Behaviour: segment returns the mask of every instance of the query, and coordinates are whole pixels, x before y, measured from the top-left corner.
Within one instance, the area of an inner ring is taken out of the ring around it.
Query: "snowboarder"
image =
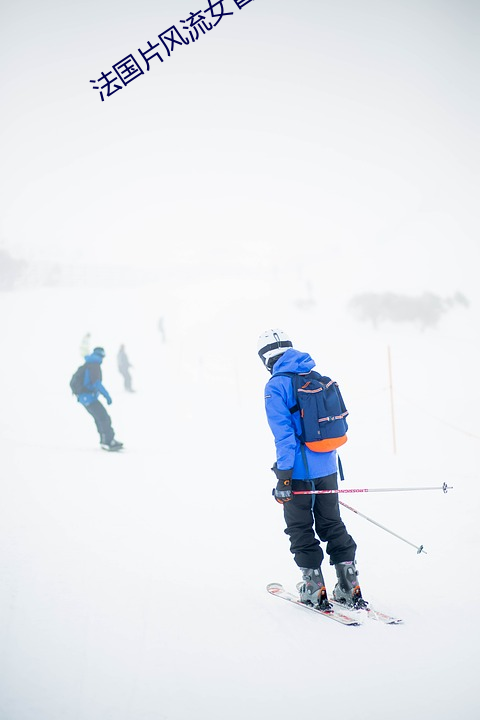
[[[267,330],[259,337],[257,349],[259,355],[267,369],[272,375],[265,388],[265,403],[267,419],[275,440],[277,458],[272,468],[277,478],[277,484],[272,493],[277,501],[283,505],[286,526],[285,533],[290,537],[290,550],[302,573],[303,582],[298,585],[301,601],[325,609],[330,608],[321,567],[324,554],[319,541],[326,542],[326,551],[330,559],[330,564],[335,566],[337,582],[333,591],[333,598],[349,607],[365,607],[357,577],[355,558],[356,545],[341,519],[337,494],[311,495],[292,495],[293,491],[337,489],[337,465],[336,450],[321,452],[311,451],[299,438],[301,433],[300,412],[295,408],[296,400],[291,377],[279,373],[307,374],[314,368],[315,364],[309,354],[295,350],[287,335],[280,329]]]
[[[102,383],[102,376],[101,365],[105,355],[105,350],[101,347],[95,347],[92,353],[86,356],[85,360],[83,380],[83,387],[77,396],[77,400],[93,417],[99,434],[101,447],[106,450],[113,451],[121,449],[124,444],[115,440],[110,416],[103,405],[98,398],[100,394],[104,397],[108,405],[111,405],[112,399]]]
[[[126,353],[124,344],[122,344],[119,349],[117,356],[117,364],[119,371],[122,376],[124,380],[124,386],[126,391],[130,392],[134,392],[132,388],[132,384],[131,375],[128,368],[132,367],[129,361],[128,357]]]

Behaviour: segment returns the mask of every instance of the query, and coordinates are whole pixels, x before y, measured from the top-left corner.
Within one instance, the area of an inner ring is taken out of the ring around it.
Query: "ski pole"
[[[377,526],[401,540],[410,545],[416,548],[418,554],[422,553],[427,554],[425,550],[423,549],[423,545],[417,546],[413,543],[407,540],[365,515],[348,505],[341,501],[339,501],[339,504],[345,507],[373,524]]]
[[[430,490],[442,490],[445,494],[449,489],[453,489],[453,486],[448,486],[446,482],[442,486],[432,487],[402,488],[363,488],[359,489],[355,488],[349,489],[331,489],[323,490],[293,491],[292,495],[303,495],[326,494],[349,493],[385,492],[421,491]]]

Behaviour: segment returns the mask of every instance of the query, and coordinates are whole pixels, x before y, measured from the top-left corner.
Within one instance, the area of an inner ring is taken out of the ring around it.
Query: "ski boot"
[[[346,607],[356,609],[365,609],[368,603],[363,599],[360,587],[357,579],[358,573],[355,561],[347,561],[335,565],[336,572],[338,581],[333,591],[333,597],[336,601],[345,605]]]
[[[319,609],[325,611],[330,611],[332,607],[328,600],[327,593],[325,586],[324,579],[320,568],[316,569],[300,568],[302,572],[303,582],[297,584],[297,589],[300,595],[300,601],[306,604],[313,605]]]

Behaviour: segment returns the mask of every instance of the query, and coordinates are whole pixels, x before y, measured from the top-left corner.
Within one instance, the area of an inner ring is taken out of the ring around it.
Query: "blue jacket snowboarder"
[[[110,416],[103,405],[99,400],[99,394],[104,397],[108,405],[112,404],[112,399],[102,383],[102,374],[101,365],[106,353],[102,347],[95,347],[92,353],[85,357],[85,361],[82,390],[77,396],[77,400],[93,417],[100,436],[100,443],[102,447],[107,450],[120,450],[124,445],[115,439]]]
[[[320,541],[326,542],[326,551],[336,570],[337,580],[333,593],[335,599],[350,607],[365,607],[357,577],[355,558],[356,544],[347,531],[341,518],[337,494],[293,495],[296,491],[337,490],[337,461],[336,450],[317,452],[310,450],[300,439],[302,428],[292,378],[280,373],[292,373],[296,375],[306,375],[316,366],[309,354],[295,350],[289,337],[280,329],[272,329],[264,332],[259,338],[257,347],[259,356],[272,376],[265,387],[265,404],[267,419],[275,439],[276,461],[272,467],[278,482],[273,492],[275,499],[283,505],[286,526],[285,533],[290,537],[290,548],[296,563],[302,571],[303,582],[298,585],[301,601],[329,610],[329,604],[321,567],[324,556]]]

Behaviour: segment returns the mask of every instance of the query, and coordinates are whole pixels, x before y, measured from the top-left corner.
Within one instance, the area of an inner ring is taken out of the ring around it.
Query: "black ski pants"
[[[298,566],[302,568],[319,568],[324,558],[324,554],[319,541],[326,542],[326,551],[329,556],[331,565],[355,559],[356,544],[353,539],[348,533],[340,515],[340,511],[337,494],[327,494],[323,495],[295,495],[291,501],[284,504],[284,514],[286,525],[285,533],[290,537],[290,549]],[[337,473],[323,477],[305,481],[293,479],[292,484],[292,491],[337,489]]]
[[[84,407],[93,417],[99,434],[101,443],[109,444],[114,438],[114,432],[112,427],[111,418],[103,405],[99,400],[95,400],[90,404]]]

